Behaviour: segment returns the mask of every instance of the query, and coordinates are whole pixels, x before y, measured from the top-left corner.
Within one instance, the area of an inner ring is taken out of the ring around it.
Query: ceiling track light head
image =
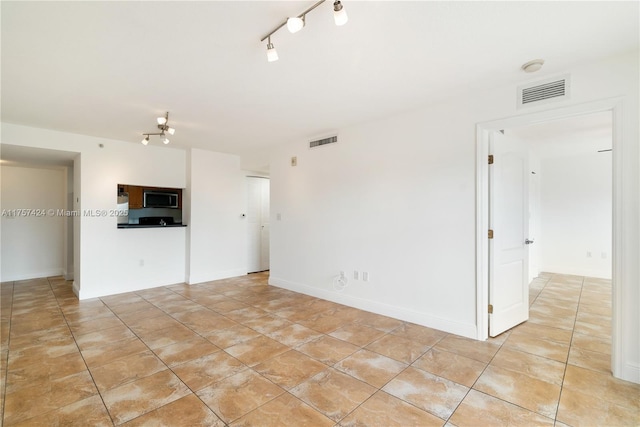
[[[337,26],[341,26],[347,23],[348,19],[348,17],[346,11],[342,5],[340,0],[336,0],[333,5],[334,7],[334,19],[335,23]]]
[[[288,29],[290,33],[295,33],[299,31],[306,25],[305,18],[306,15],[302,15],[301,17],[291,17],[287,19],[287,29]]]
[[[270,36],[268,37],[267,50],[267,56],[268,62],[273,62],[278,60],[278,54],[273,44],[271,43]]]

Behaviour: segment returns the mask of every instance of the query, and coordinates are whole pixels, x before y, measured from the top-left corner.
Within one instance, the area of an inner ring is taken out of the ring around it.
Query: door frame
[[[489,241],[487,231],[489,227],[488,163],[489,147],[489,134],[493,131],[543,123],[549,121],[607,111],[612,112],[612,155],[613,186],[612,193],[612,341],[611,357],[613,374],[618,375],[623,370],[622,354],[621,295],[618,282],[622,276],[623,247],[622,242],[622,155],[622,132],[623,102],[622,98],[616,97],[572,106],[536,112],[476,124],[476,146],[477,150],[476,167],[476,312],[477,338],[482,341],[488,339],[489,269]]]
[[[244,202],[246,203],[245,212],[248,212],[248,183],[249,183],[248,179],[261,179],[269,181],[270,186],[270,177],[266,175],[250,174],[252,175],[245,175],[245,188],[247,191],[247,200]],[[269,269],[249,272],[249,261],[248,257],[249,251],[249,245],[247,244],[246,252],[245,253],[247,257],[245,260],[246,268],[248,274],[258,273],[266,271],[269,271]],[[249,223],[247,220],[247,234],[246,236],[247,242],[249,237]],[[261,236],[261,246],[262,244],[262,234]],[[260,267],[262,269],[262,261]],[[270,237],[269,239],[269,245],[270,243]]]

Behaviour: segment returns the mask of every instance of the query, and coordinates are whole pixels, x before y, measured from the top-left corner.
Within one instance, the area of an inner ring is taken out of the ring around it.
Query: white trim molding
[[[477,339],[485,341],[488,337],[488,265],[488,240],[487,233],[489,221],[488,214],[488,169],[487,158],[489,151],[489,134],[493,131],[537,124],[559,119],[611,110],[613,118],[613,244],[612,260],[613,264],[612,288],[612,372],[616,377],[635,382],[640,382],[640,369],[637,364],[627,359],[627,347],[638,341],[624,339],[629,333],[624,324],[634,317],[625,311],[624,301],[629,301],[628,288],[638,285],[632,281],[637,278],[637,258],[635,263],[630,262],[633,254],[626,249],[631,246],[624,240],[638,238],[625,230],[635,230],[637,225],[628,224],[630,215],[624,213],[630,208],[622,203],[625,190],[624,178],[632,175],[624,161],[625,155],[633,157],[634,153],[627,153],[629,141],[625,141],[623,121],[631,119],[624,115],[624,98],[619,97],[533,113],[477,124],[476,131],[477,147],[476,180],[476,269],[477,301]]]
[[[475,325],[457,322],[430,315],[425,313],[398,307],[388,304],[338,293],[327,289],[322,289],[269,276],[269,284],[275,286],[296,292],[330,301],[359,309],[432,328],[473,339],[476,335]]]

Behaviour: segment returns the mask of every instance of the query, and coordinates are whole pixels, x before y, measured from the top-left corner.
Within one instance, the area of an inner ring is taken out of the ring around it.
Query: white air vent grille
[[[565,76],[548,80],[541,82],[537,82],[533,85],[523,85],[518,88],[518,108],[522,107],[538,105],[545,103],[557,101],[568,98],[570,85],[569,84],[569,76]]]
[[[310,142],[309,145],[310,148],[314,148],[325,145],[335,143],[337,142],[337,136],[333,136],[331,137],[330,137],[313,141]]]

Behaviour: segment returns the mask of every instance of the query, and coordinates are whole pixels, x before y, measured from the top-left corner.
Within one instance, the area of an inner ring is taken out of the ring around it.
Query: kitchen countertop
[[[183,227],[187,227],[187,225],[185,224],[172,224],[162,225],[154,224],[150,225],[130,224],[118,224],[117,227],[119,229],[140,228],[168,228]]]

